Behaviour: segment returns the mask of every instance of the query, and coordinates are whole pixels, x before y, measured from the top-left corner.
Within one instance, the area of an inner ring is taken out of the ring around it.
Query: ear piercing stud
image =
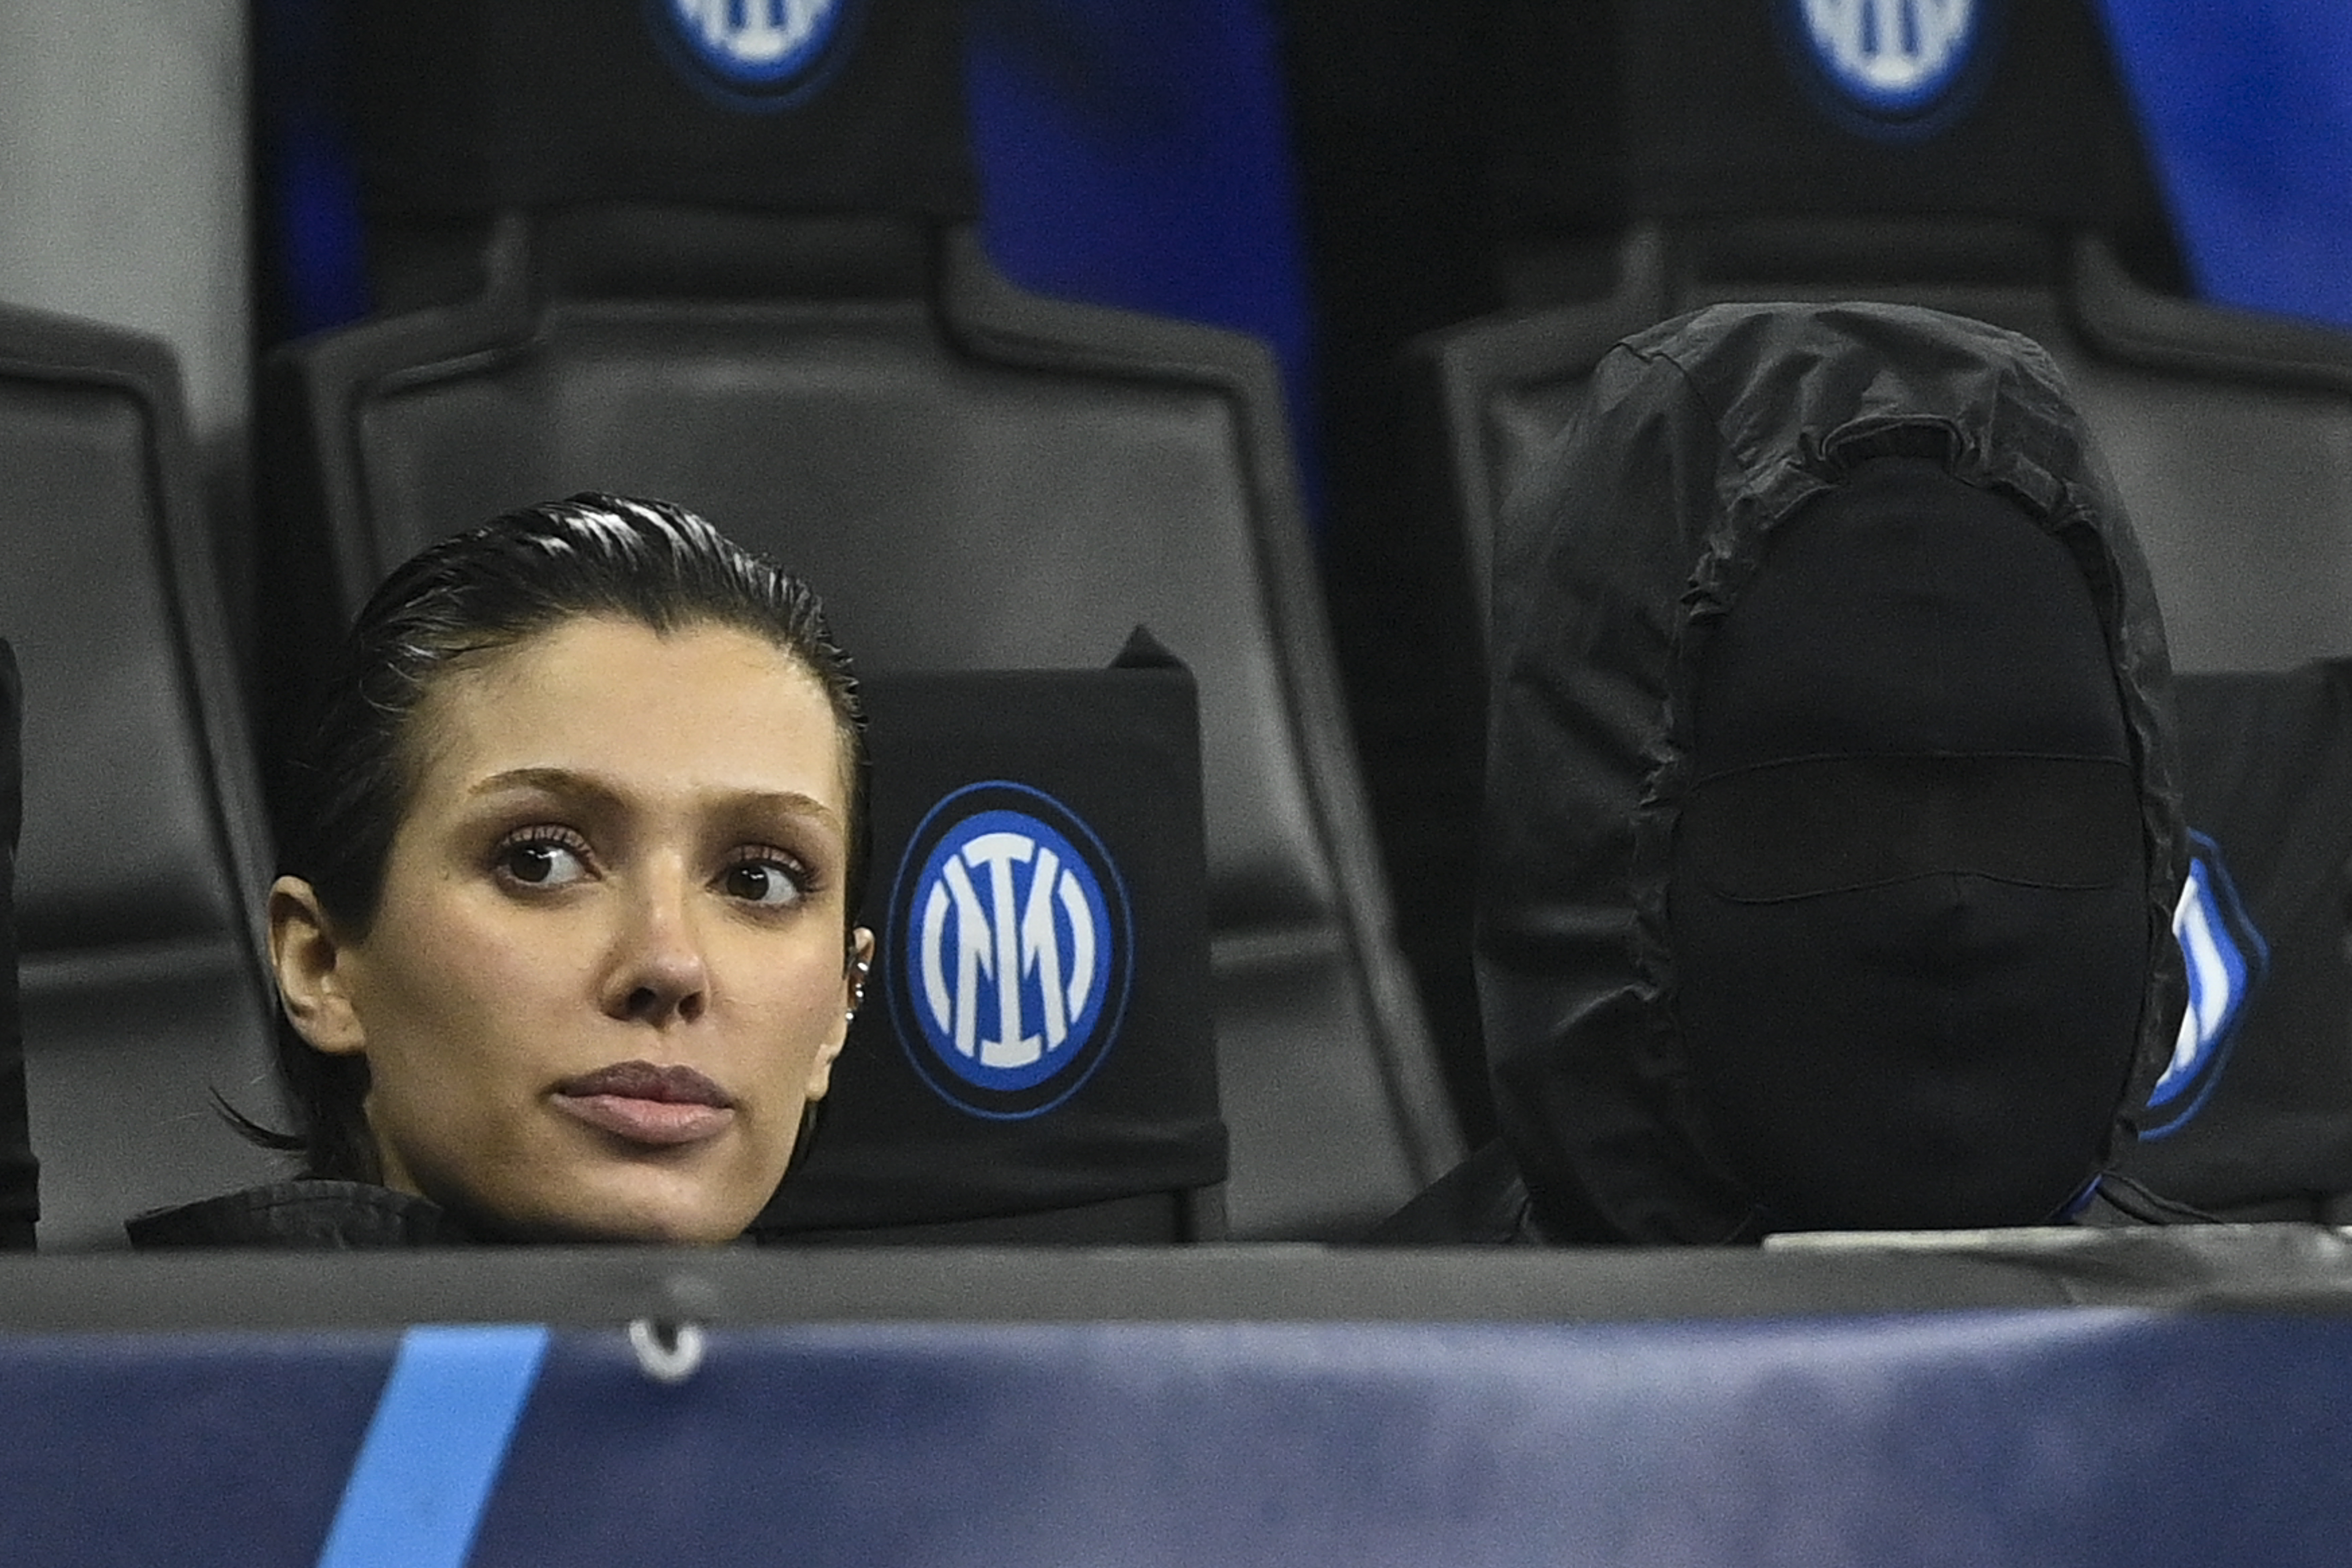
[[[856,962],[854,966],[856,977],[853,986],[851,1005],[845,1012],[845,1021],[853,1021],[864,1000],[866,989],[866,978],[870,971],[870,963],[863,958]]]

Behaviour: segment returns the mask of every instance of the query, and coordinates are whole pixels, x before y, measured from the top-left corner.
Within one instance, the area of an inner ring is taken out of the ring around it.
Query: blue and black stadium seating
[[[281,689],[297,689],[318,637],[414,548],[508,506],[591,487],[676,499],[815,581],[852,652],[873,670],[1097,666],[1143,623],[1193,670],[1201,693],[1213,1016],[1233,1164],[1228,1206],[1236,1237],[1339,1237],[1369,1224],[1447,1165],[1459,1147],[1412,987],[1399,957],[1342,712],[1273,363],[1255,342],[1183,323],[1043,300],[1011,287],[982,254],[970,225],[952,4],[877,0],[832,64],[759,104],[631,0],[473,6],[371,0],[353,7],[361,164],[383,315],[283,350],[269,373],[261,438],[275,484],[266,550],[275,604],[314,607],[310,626],[286,626],[268,663]]]
[[[2117,473],[2166,609],[2177,667],[2192,669],[2278,668],[2352,647],[2352,333],[2200,305],[2181,295],[2163,211],[2095,17],[2081,1],[1953,9],[1975,26],[1921,81],[1944,85],[1908,110],[1874,110],[1841,81],[1830,49],[1791,19],[1805,8],[1720,0],[1648,0],[1617,11],[1627,226],[1614,237],[1613,280],[1593,296],[1565,299],[1553,289],[1586,270],[1556,260],[1577,246],[1548,243],[1542,171],[1556,164],[1563,190],[1591,184],[1590,148],[1547,138],[1538,121],[1502,146],[1497,187],[1520,209],[1511,241],[1514,310],[1431,336],[1421,344],[1447,471],[1431,503],[1463,530],[1482,604],[1495,515],[1529,447],[1573,415],[1584,374],[1618,337],[1691,308],[1735,300],[1868,298],[1925,304],[2015,329],[2044,344],[2067,375]]]

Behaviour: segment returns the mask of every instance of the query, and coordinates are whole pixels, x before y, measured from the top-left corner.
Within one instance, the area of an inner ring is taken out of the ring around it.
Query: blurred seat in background
[[[250,748],[203,521],[176,363],[161,342],[117,329],[7,308],[0,313],[0,510],[7,568],[0,574],[0,630],[15,647],[24,679],[23,825],[15,887],[32,1143],[41,1162],[41,1245],[47,1251],[125,1246],[121,1222],[137,1210],[261,1179],[271,1163],[215,1113],[215,1095],[265,1123],[279,1110],[270,1054],[272,1007],[258,927],[268,860]]]
[[[1090,667],[1147,623],[1198,679],[1207,833],[1212,985],[1223,1105],[1233,1136],[1230,1219],[1238,1237],[1342,1237],[1369,1223],[1444,1169],[1460,1151],[1412,987],[1399,957],[1337,685],[1273,364],[1260,344],[1225,332],[1024,295],[993,271],[971,232],[954,4],[908,0],[792,14],[797,32],[753,37],[719,10],[695,24],[631,0],[522,0],[489,10],[443,1],[368,0],[351,8],[354,110],[380,317],[282,350],[271,367],[261,420],[268,496],[264,600],[285,612],[263,654],[278,734],[297,722],[315,648],[388,567],[426,541],[512,505],[590,487],[675,498],[817,583],[845,641],[872,669]]]
[[[1625,333],[1705,303],[1740,300],[1863,298],[1925,304],[2026,332],[2056,358],[2116,471],[2163,603],[2177,667],[2187,669],[2279,668],[2352,647],[2352,333],[2199,305],[2185,297],[2166,218],[2098,23],[2083,0],[1912,8],[1921,21],[1894,41],[1866,28],[1873,7],[1757,6],[1740,0],[1649,0],[1616,10],[1624,178],[1631,219],[1597,262],[1591,233],[1556,234],[1542,199],[1549,165],[1568,191],[1589,185],[1591,150],[1558,137],[1532,112],[1497,133],[1504,254],[1515,310],[1431,336],[1422,345],[1444,469],[1428,492],[1433,510],[1462,530],[1483,605],[1495,510],[1534,447],[1571,417],[1591,363]],[[1519,77],[1538,64],[1496,49]],[[1582,40],[1530,32],[1561,48]]]

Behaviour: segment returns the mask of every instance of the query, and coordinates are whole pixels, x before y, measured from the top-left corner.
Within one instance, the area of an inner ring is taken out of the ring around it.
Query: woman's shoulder
[[[469,1240],[445,1209],[425,1198],[362,1182],[302,1178],[257,1185],[184,1205],[150,1211],[127,1220],[124,1227],[135,1249],[192,1247],[348,1249],[446,1245]]]

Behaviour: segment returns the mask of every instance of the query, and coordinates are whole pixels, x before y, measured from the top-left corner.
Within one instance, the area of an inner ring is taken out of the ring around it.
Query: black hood
[[[1500,1121],[1544,1232],[1560,1241],[1719,1242],[1759,1229],[1758,1204],[1712,1146],[1692,1097],[1691,1054],[1670,1004],[1676,982],[1665,892],[1692,773],[1693,701],[1709,637],[1745,593],[1778,529],[1878,459],[1905,458],[2008,503],[2060,543],[2082,573],[2103,630],[2138,791],[2145,852],[2147,975],[2128,1083],[2116,1085],[2119,1108],[2134,1106],[2169,1058],[2185,987],[2169,924],[2188,858],[2169,711],[2169,660],[2146,566],[2106,468],[2051,360],[2030,340],[1973,321],[1909,307],[1850,304],[1717,306],[1628,338],[1601,361],[1584,408],[1508,502],[1496,564],[1496,678],[1482,854],[1478,947],[1481,995]],[[2122,1108],[2112,1131],[2130,1136]]]

